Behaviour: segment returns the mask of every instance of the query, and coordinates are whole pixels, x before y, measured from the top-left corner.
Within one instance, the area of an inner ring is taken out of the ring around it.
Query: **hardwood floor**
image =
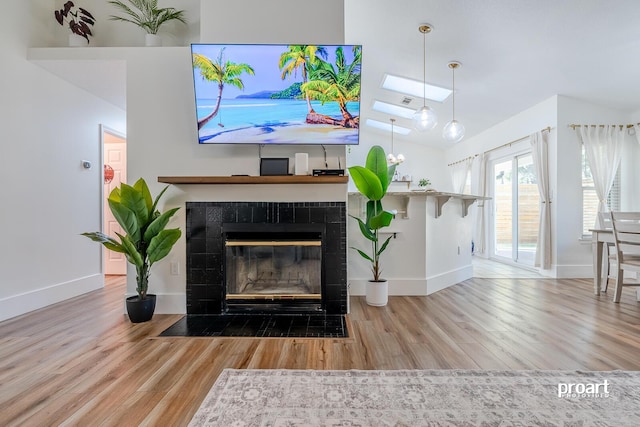
[[[473,277],[480,278],[507,278],[511,279],[518,278],[542,278],[545,277],[541,275],[536,271],[529,269],[525,266],[510,265],[493,260],[479,257],[481,256],[473,256],[472,259],[473,273]]]
[[[157,315],[147,324],[131,324],[123,313],[124,284],[121,279],[110,278],[105,288],[41,310],[0,323],[0,426],[41,426],[48,425],[114,426],[145,425],[178,426],[187,424],[222,370],[228,368],[353,369],[533,369],[640,370],[640,305],[633,290],[625,289],[620,305],[612,303],[610,296],[593,297],[591,280],[517,279],[472,279],[427,297],[391,297],[387,308],[367,307],[362,297],[351,298],[350,339],[158,338],[158,334],[179,319],[181,315]]]

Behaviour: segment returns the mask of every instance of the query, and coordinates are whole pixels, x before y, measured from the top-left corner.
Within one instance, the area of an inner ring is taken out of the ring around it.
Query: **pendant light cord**
[[[393,155],[394,153],[394,125],[395,119],[390,119],[391,123],[391,151]]]
[[[456,67],[453,67],[452,70],[452,116],[452,120],[455,120],[455,71]]]
[[[426,32],[423,32],[423,107],[426,107]]]

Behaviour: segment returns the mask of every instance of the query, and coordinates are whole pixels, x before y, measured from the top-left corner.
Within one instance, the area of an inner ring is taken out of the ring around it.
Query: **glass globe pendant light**
[[[422,132],[432,130],[437,124],[437,116],[434,110],[426,105],[426,34],[432,31],[432,26],[428,24],[424,24],[419,27],[419,30],[423,35],[423,106],[416,111],[413,116],[414,124],[415,129]]]
[[[465,129],[463,125],[455,119],[455,70],[460,67],[461,67],[461,63],[457,62],[451,62],[447,65],[452,71],[452,114],[452,120],[445,125],[443,129],[443,138],[448,141],[455,143],[459,142],[463,138],[465,133]]]

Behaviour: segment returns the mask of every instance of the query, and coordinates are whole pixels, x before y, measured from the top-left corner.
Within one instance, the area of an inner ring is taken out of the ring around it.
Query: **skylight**
[[[371,119],[366,119],[366,125],[369,126],[380,129],[385,130],[391,132],[391,124],[389,123]],[[396,125],[393,126],[394,133],[405,135],[409,134],[411,131],[411,129]]]
[[[373,105],[373,110],[406,118],[411,119],[416,110],[409,108],[396,105],[376,100]]]
[[[452,92],[450,89],[440,87],[428,84],[423,85],[423,82],[392,75],[386,74],[385,75],[382,86],[385,89],[407,94],[413,95],[422,99],[424,89],[425,98],[433,101],[442,102],[450,96]]]

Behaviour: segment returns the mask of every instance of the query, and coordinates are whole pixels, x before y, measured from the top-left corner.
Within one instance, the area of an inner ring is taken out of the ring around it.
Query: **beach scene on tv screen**
[[[199,142],[203,144],[358,144],[361,76],[361,46],[355,45],[332,46],[308,45],[227,45],[193,44],[192,56]]]

